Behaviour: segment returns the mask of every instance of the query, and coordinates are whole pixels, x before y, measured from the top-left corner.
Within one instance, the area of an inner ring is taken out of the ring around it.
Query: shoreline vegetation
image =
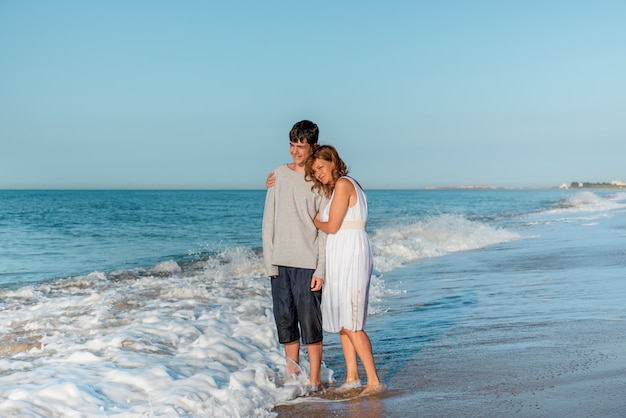
[[[570,183],[569,188],[574,189],[587,188],[598,189],[596,188],[607,189],[626,189],[626,183],[619,181],[613,181],[609,183],[601,183],[579,182],[574,182]]]

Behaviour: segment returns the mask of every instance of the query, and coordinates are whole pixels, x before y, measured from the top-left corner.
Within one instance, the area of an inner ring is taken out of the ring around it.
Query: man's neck
[[[305,170],[305,166],[303,165],[298,165],[295,163],[291,163],[287,164],[290,169],[297,172],[304,172]]]

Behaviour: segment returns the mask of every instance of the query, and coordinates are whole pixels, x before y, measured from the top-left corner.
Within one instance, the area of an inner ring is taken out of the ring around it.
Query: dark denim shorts
[[[303,344],[313,344],[323,341],[321,309],[321,291],[311,291],[311,282],[314,270],[300,268],[279,266],[279,273],[277,277],[271,279],[271,283],[273,303],[273,311],[278,333],[279,341],[282,344],[290,343],[299,340],[301,331]]]

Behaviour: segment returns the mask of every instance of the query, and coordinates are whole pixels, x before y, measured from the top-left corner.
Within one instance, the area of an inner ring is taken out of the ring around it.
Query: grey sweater
[[[325,268],[325,256],[326,234],[317,230],[313,223],[314,216],[323,209],[327,202],[326,198],[311,190],[312,183],[304,181],[304,173],[291,170],[287,165],[282,165],[275,168],[275,185],[267,190],[262,227],[263,250],[266,272],[268,276],[274,276],[278,274],[278,266],[315,269],[314,276],[324,278]]]

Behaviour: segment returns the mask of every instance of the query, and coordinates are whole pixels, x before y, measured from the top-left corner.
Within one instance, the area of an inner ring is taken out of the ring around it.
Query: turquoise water
[[[175,259],[180,261],[200,257],[227,247],[245,246],[252,247],[259,246],[264,191],[0,191],[0,285],[15,285],[21,283],[34,283],[98,271],[109,271],[139,267],[149,267],[161,261]]]
[[[182,261],[200,258],[225,248],[240,247],[261,248],[260,231],[265,192],[260,190],[242,191],[8,191],[0,191],[0,286],[35,283],[99,271],[103,272],[140,267],[147,268],[156,263],[171,259]],[[499,190],[495,191],[457,190],[413,190],[409,191],[368,191],[372,215],[368,227],[370,234],[380,228],[394,228],[442,215],[457,215],[493,226],[516,227],[515,223],[522,214],[551,209],[567,203],[568,196],[576,196],[571,192],[558,190],[552,191]]]

